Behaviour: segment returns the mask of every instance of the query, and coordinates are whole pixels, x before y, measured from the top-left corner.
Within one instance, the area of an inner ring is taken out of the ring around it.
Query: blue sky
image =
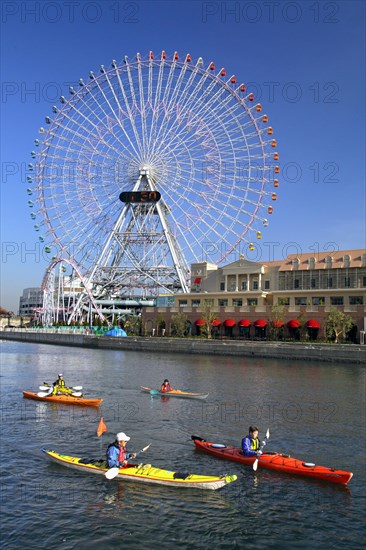
[[[1,5],[1,71],[2,75],[1,118],[1,306],[17,312],[22,288],[40,285],[47,263],[39,249],[27,205],[26,182],[27,166],[38,130],[61,94],[67,95],[69,85],[77,83],[80,77],[87,79],[90,70],[98,71],[101,64],[109,65],[112,59],[121,60],[124,55],[133,56],[138,52],[145,57],[150,50],[157,54],[163,49],[170,55],[177,50],[182,56],[188,53],[195,59],[202,56],[206,67],[211,60],[247,84],[263,105],[275,130],[283,170],[275,213],[259,247],[250,259],[264,261],[279,259],[297,251],[357,249],[365,247],[365,111],[365,4],[361,1],[334,2],[310,1],[281,2],[157,1],[75,1],[65,2],[3,1]]]

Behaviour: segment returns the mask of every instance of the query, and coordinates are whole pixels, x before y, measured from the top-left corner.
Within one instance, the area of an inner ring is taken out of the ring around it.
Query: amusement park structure
[[[151,52],[144,58],[138,54],[133,59],[113,60],[110,69],[102,65],[97,75],[91,71],[87,82],[81,79],[76,87],[70,87],[68,97],[60,96],[60,106],[53,105],[51,115],[45,117],[46,126],[39,129],[41,137],[36,139],[28,179],[29,205],[34,226],[51,259],[42,282],[44,302],[37,312],[43,323],[83,321],[92,324],[96,317],[109,323],[132,311],[136,313],[142,306],[154,304],[157,296],[189,292],[191,285],[190,263],[205,260],[219,265],[233,254],[242,255],[254,248],[254,241],[261,238],[273,210],[279,173],[277,143],[266,115],[252,93],[233,75],[228,77],[224,68],[217,70],[213,61],[205,65],[202,58],[193,61],[189,53],[181,60],[177,52],[170,56],[163,52],[156,56]]]

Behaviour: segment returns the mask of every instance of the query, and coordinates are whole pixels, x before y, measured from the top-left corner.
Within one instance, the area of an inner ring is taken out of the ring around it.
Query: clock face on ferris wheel
[[[201,57],[194,61],[189,54],[181,59],[177,52],[169,56],[164,51],[155,56],[151,51],[144,59],[139,53],[132,59],[125,57],[121,62],[113,61],[110,67],[101,66],[97,73],[90,72],[88,79],[79,81],[45,119],[46,125],[40,129],[41,138],[36,140],[36,150],[32,152],[33,163],[28,166],[35,173],[28,178],[31,214],[41,242],[51,243],[59,255],[71,258],[85,274],[92,272],[99,254],[118,225],[122,208],[138,209],[140,205],[151,205],[155,210],[160,204],[173,245],[187,264],[204,260],[219,264],[225,261],[233,252],[245,254],[266,227],[277,196],[273,187],[278,187],[279,155],[268,117],[249,89],[233,75],[227,76],[225,68],[217,69],[212,61],[206,64]]]

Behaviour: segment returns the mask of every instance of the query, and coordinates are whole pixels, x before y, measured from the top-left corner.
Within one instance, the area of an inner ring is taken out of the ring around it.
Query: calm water
[[[275,361],[94,350],[2,341],[1,372],[2,433],[1,534],[2,548],[112,549],[127,546],[131,549],[152,548],[256,548],[260,545],[269,548],[358,548],[365,540],[364,514],[365,510],[365,370],[359,366],[295,363]],[[106,479],[73,471],[51,463],[40,453],[43,447],[66,453],[99,458],[118,430],[131,435],[129,450],[136,450],[153,443],[141,460],[168,469],[210,474],[236,473],[237,481],[218,491],[168,488]],[[239,444],[251,423],[259,424],[262,435],[270,426],[271,436],[267,449],[287,453],[305,460],[355,472],[348,488],[326,483],[258,470],[256,474],[247,467],[196,452],[189,436],[195,434],[223,443]],[[52,382],[62,371],[67,384],[84,386],[85,395],[104,397],[102,409],[63,406],[22,399],[22,389],[35,390],[45,381]],[[173,386],[211,393],[205,402],[151,397],[138,391],[141,384],[156,388],[166,376]],[[98,439],[96,431],[101,414],[109,432]]]

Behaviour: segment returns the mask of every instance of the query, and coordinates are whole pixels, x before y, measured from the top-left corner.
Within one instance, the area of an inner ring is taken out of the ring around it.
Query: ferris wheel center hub
[[[139,170],[139,172],[141,176],[144,175],[149,175],[150,173],[150,167],[148,166],[142,166]]]

